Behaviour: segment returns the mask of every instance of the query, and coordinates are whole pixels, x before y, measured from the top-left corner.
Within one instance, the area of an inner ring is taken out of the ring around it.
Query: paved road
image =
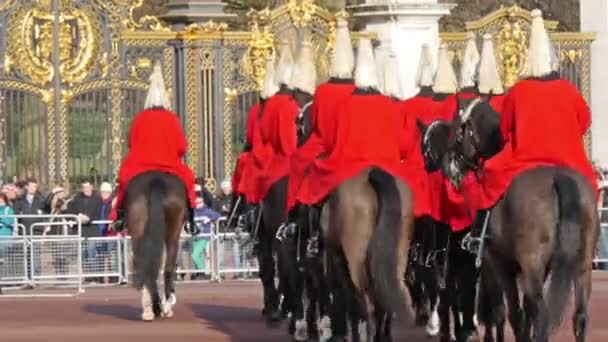
[[[174,319],[147,323],[139,321],[139,298],[135,290],[127,287],[94,289],[87,289],[86,293],[74,298],[0,298],[0,341],[15,342],[25,341],[100,342],[146,342],[165,341],[170,342],[193,341],[243,341],[259,342],[290,341],[285,328],[271,329],[266,327],[260,316],[261,289],[257,282],[227,282],[220,284],[180,284],[178,288],[178,305]],[[594,288],[591,306],[591,326],[587,341],[596,342],[608,342],[608,274],[594,274]],[[394,341],[432,341],[425,337],[423,331],[406,322],[397,322]],[[571,335],[570,312],[566,320],[553,341],[573,341]]]

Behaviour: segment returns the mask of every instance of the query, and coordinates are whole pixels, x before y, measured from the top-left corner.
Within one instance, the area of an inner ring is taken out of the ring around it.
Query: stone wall
[[[440,31],[464,31],[464,22],[478,19],[485,15],[490,13],[504,5],[510,6],[516,3],[522,7],[528,9],[540,8],[545,14],[546,18],[560,21],[559,31],[580,31],[580,17],[579,0],[439,0],[439,2],[450,2],[459,4],[453,10],[451,15],[442,19],[440,25]],[[286,0],[227,0],[228,6],[233,11],[242,15],[248,7],[262,8],[266,6],[276,6],[286,2]],[[143,6],[136,11],[136,17],[143,15],[158,15],[166,12],[166,4],[171,0],[145,0]],[[349,4],[361,2],[361,0],[319,0],[315,2],[330,8],[338,7],[345,2]],[[237,20],[237,26],[246,26],[246,17],[241,16],[242,23]]]
[[[580,31],[580,11],[579,6],[580,0],[439,0],[439,2],[445,2],[458,3],[457,7],[453,9],[450,16],[442,18],[440,22],[440,31],[464,31],[464,22],[478,19],[494,11],[502,6],[510,6],[516,3],[521,7],[531,10],[537,8],[542,10],[546,19],[556,20],[560,22],[559,31]]]

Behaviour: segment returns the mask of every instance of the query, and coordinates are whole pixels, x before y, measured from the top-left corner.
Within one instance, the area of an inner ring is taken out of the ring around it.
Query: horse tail
[[[557,174],[554,180],[554,187],[557,194],[559,205],[559,219],[557,227],[556,245],[552,260],[551,271],[552,272],[548,296],[548,308],[550,315],[550,324],[554,327],[560,324],[569,296],[569,292],[572,286],[576,272],[576,263],[581,237],[582,207],[580,193],[577,184],[573,178],[567,175]]]
[[[145,286],[152,292],[156,291],[157,287],[157,281],[162,262],[162,258],[164,251],[164,239],[166,228],[165,216],[163,202],[167,192],[167,188],[164,182],[159,179],[154,179],[149,183],[148,202],[148,213],[142,237],[138,240],[138,247],[135,253],[136,288],[141,288]]]
[[[398,274],[398,252],[401,239],[402,227],[402,213],[400,193],[394,177],[381,169],[373,168],[369,175],[369,181],[377,194],[378,200],[378,208],[377,225],[372,234],[368,250],[369,266],[371,278],[371,284],[377,304],[386,312],[393,312],[402,313],[406,302],[404,294],[401,290],[401,283],[402,275]]]

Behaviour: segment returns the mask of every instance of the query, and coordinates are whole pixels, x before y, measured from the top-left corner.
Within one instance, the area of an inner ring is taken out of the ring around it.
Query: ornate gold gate
[[[289,40],[295,54],[300,35],[306,35],[312,39],[318,55],[320,82],[327,76],[327,55],[333,44],[336,16],[313,4],[313,0],[291,0],[285,5],[276,9],[250,13],[250,30],[243,32],[229,31],[226,24],[211,21],[201,25],[192,25],[181,31],[173,31],[156,17],[145,16],[137,19],[135,13],[145,0],[6,0],[0,7],[0,61],[4,61],[0,76],[0,141],[7,143],[0,145],[0,178],[23,179],[34,175],[45,186],[75,184],[84,179],[113,180],[125,149],[125,136],[132,116],[143,108],[150,72],[155,61],[162,62],[167,87],[173,93],[173,109],[182,117],[189,144],[187,161],[210,189],[214,190],[218,179],[233,172],[236,154],[242,149],[247,111],[257,100],[263,77],[265,60],[279,40]]]
[[[111,179],[123,153],[124,130],[133,113],[141,109],[152,61],[158,59],[163,60],[168,87],[172,88],[174,50],[165,44],[170,34],[137,34],[149,30],[170,33],[156,18],[147,18],[137,21],[133,18],[133,11],[142,1],[113,1],[31,0],[27,1],[6,1],[0,8],[2,28],[0,50],[4,63],[0,76],[1,108],[3,127],[2,138],[6,143],[0,153],[2,160],[2,176],[20,179],[33,176],[45,185],[76,183],[83,179]]]
[[[529,42],[528,37],[532,19],[530,12],[517,6],[502,8],[479,20],[466,23],[467,31],[475,33],[480,44],[484,33],[492,34],[499,68],[505,86],[510,87],[527,72],[527,54]],[[560,63],[560,72],[562,76],[576,85],[588,102],[590,101],[590,46],[595,38],[595,33],[567,32],[556,32],[559,22],[546,20],[545,25],[550,34],[551,39],[557,51]],[[450,55],[456,68],[458,69],[463,55],[467,36],[467,32],[460,33],[444,33],[440,35],[443,42],[447,43],[450,49]],[[591,132],[589,131],[585,138],[588,154],[591,155]]]

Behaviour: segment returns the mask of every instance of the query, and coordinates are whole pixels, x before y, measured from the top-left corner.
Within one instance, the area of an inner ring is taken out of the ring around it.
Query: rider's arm
[[[591,113],[587,104],[584,98],[577,92],[575,95],[575,103],[577,114],[578,121],[581,134],[582,136],[587,132],[590,127],[591,123]]]
[[[178,118],[177,115],[172,115],[175,134],[177,141],[178,154],[180,158],[184,156],[187,150],[187,141],[181,123]]]

